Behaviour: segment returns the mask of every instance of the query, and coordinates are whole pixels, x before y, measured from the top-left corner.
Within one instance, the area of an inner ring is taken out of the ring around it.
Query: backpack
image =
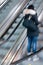
[[[23,25],[24,27],[33,31],[35,31],[39,28],[37,26],[32,19],[29,19],[24,17]]]

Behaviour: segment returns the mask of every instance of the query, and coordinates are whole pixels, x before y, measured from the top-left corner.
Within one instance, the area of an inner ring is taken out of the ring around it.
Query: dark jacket
[[[33,14],[31,19],[35,24],[37,28],[36,31],[31,30],[33,29],[27,28],[27,36],[30,36],[28,37],[33,36],[38,36],[39,34],[38,23],[39,25],[37,14],[34,15]],[[30,15],[31,14],[26,14],[28,15],[25,15],[24,19],[27,21],[27,20]],[[33,24],[32,26],[34,27]],[[24,23],[25,23],[25,22],[24,21]]]

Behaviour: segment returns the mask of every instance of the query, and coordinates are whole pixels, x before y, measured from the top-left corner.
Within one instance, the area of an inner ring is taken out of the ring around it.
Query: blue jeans
[[[36,52],[37,48],[37,40],[38,36],[33,36],[35,37],[31,36],[33,37],[28,37],[28,42],[27,51],[30,52],[31,52],[31,48],[32,48],[32,51],[35,52]]]

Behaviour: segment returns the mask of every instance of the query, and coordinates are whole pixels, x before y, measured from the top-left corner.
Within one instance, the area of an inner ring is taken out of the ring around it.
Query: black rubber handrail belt
[[[14,33],[21,23],[23,19],[23,17],[21,20],[13,31],[7,39],[6,41],[9,40],[9,39],[13,34]]]

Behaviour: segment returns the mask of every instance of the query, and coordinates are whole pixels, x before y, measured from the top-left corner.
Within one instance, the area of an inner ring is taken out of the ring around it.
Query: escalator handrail
[[[9,0],[4,0],[0,5],[0,9],[6,4]]]

